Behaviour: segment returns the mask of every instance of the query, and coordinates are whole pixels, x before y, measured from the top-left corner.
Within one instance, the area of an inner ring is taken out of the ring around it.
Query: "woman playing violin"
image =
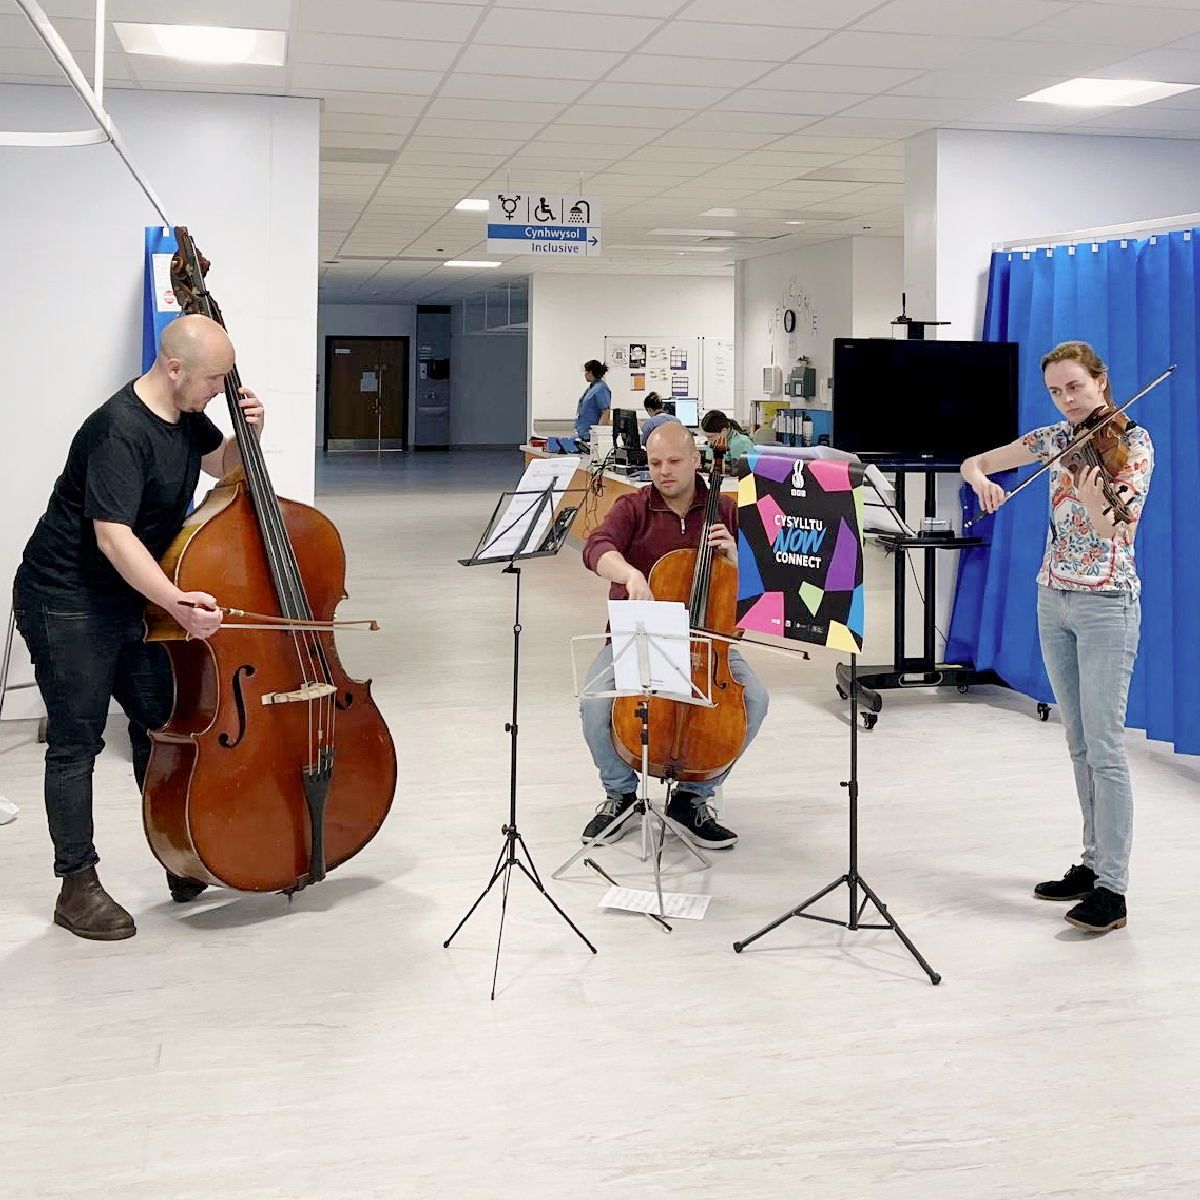
[[[1138,645],[1140,624],[1140,585],[1134,558],[1134,537],[1154,465],[1150,434],[1126,418],[1117,418],[1126,428],[1118,435],[1108,430],[1103,455],[1071,451],[1050,468],[1050,521],[1044,557],[1038,575],[1038,621],[1043,660],[1063,719],[1083,820],[1083,858],[1060,879],[1036,884],[1034,896],[1050,901],[1078,901],[1065,916],[1072,925],[1095,933],[1126,926],[1126,894],[1132,831],[1132,796],[1123,738],[1127,696]],[[960,470],[986,512],[994,512],[1005,499],[1004,490],[989,475],[1051,458],[1069,445],[1077,434],[1114,407],[1106,366],[1088,343],[1072,341],[1058,345],[1040,360],[1046,385],[1064,421],[1031,431],[1010,444],[966,459]]]

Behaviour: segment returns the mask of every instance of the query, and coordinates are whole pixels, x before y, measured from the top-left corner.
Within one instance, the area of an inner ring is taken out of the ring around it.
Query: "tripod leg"
[[[443,947],[447,948],[456,935],[475,911],[494,885],[503,871],[510,852],[507,838],[490,880],[466,914],[460,921],[452,933],[443,943]]]
[[[886,907],[876,894],[862,878],[858,877],[857,882],[876,907],[880,914],[896,934],[910,953],[930,978],[931,984],[935,986],[941,981],[941,977],[928,963],[888,911]]]
[[[791,918],[802,914],[804,910],[834,890],[842,884],[849,882],[849,875],[843,875],[809,898],[796,907],[785,913],[747,938],[733,943],[733,948],[738,954],[748,945],[779,926]]]
[[[503,868],[504,880],[502,885],[501,904],[491,995],[491,1000],[495,1000],[496,985],[504,924],[507,907],[507,903],[513,865],[520,865],[511,854],[504,863]]]
[[[638,808],[637,804],[631,804],[625,811],[603,830],[594,837],[583,844],[581,848],[555,870],[551,873],[551,878],[555,879],[559,878],[581,857],[597,846],[602,846],[607,844],[613,833],[617,829],[636,814]]]
[[[596,948],[561,908],[536,877],[536,872],[532,873],[518,858],[513,864],[520,869],[568,925],[593,953],[597,953]]]

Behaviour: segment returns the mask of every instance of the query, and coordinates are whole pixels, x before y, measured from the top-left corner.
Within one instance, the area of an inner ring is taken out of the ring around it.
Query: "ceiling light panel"
[[[287,35],[282,31],[210,26],[145,24],[114,22],[113,26],[125,51],[130,54],[164,57],[204,63],[279,66],[285,62],[287,55]]]
[[[1091,78],[1076,78],[1018,98],[1021,101],[1084,108],[1109,107],[1131,107],[1149,103],[1196,88],[1197,84],[1178,84],[1149,81]]]

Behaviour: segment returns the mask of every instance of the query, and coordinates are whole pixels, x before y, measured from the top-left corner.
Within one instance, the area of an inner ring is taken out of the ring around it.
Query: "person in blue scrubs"
[[[584,365],[584,374],[588,385],[578,402],[575,423],[575,439],[590,444],[592,426],[611,423],[611,395],[609,386],[602,380],[608,369],[605,364],[596,360],[588,360]]]

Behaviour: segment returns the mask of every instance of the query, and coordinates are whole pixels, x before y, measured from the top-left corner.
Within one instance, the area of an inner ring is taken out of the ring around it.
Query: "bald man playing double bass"
[[[46,510],[27,545],[14,584],[15,621],[30,651],[47,714],[45,801],[60,888],[53,922],[83,939],[119,940],[136,933],[132,916],[106,893],[97,876],[93,828],[92,778],[111,699],[116,699],[128,717],[135,779],[141,788],[150,755],[149,729],[163,725],[170,716],[174,684],[164,648],[143,641],[143,612],[147,599],[159,605],[195,638],[211,637],[222,621],[214,598],[203,592],[182,593],[157,563],[183,525],[201,471],[219,479],[242,464],[235,439],[224,436],[203,411],[235,364],[235,351],[222,326],[202,315],[184,315],[165,327],[155,363],[91,414],[76,434]],[[262,404],[244,388],[239,402],[249,424],[259,435],[263,422]],[[205,885],[167,875],[171,894],[179,902],[193,899]]]

